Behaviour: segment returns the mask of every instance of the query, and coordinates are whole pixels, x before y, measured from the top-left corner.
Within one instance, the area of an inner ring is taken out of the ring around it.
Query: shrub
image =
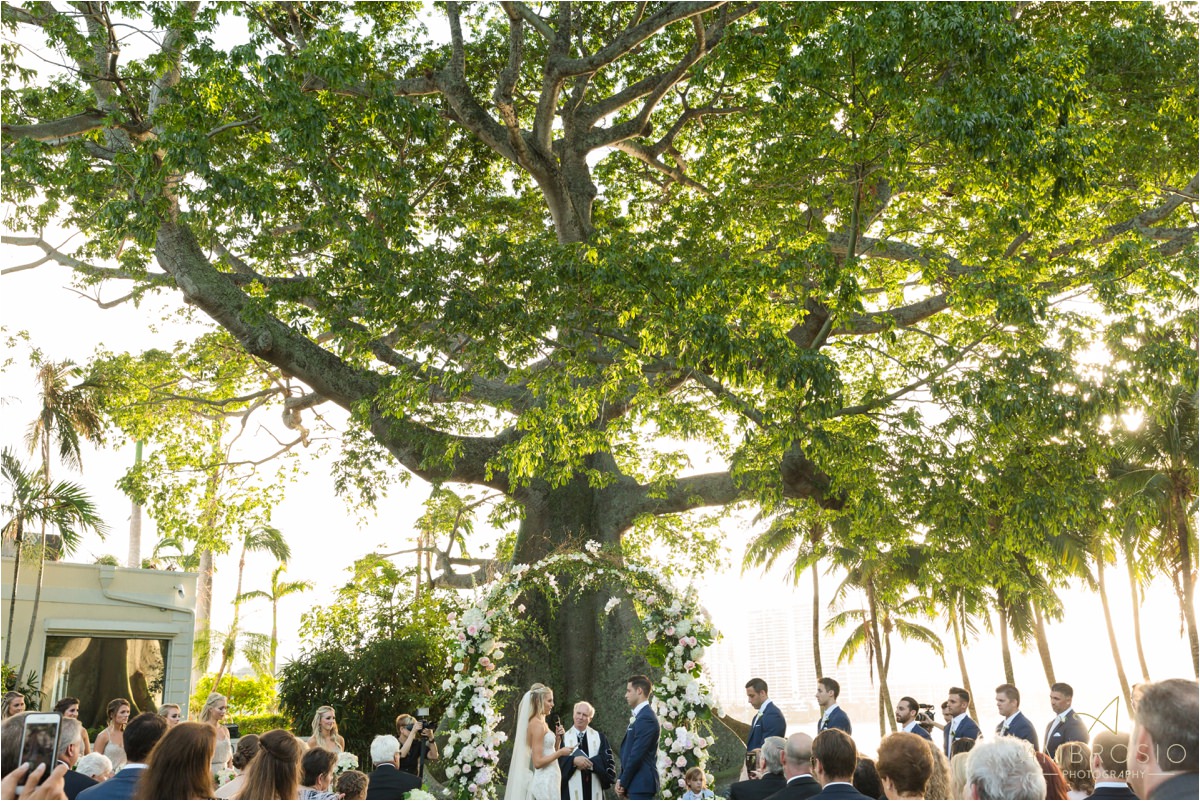
[[[221,678],[220,687],[216,690],[228,698],[230,715],[250,716],[267,714],[276,711],[278,698],[275,678],[267,674],[262,674],[251,676],[236,676],[228,674]],[[212,690],[214,675],[208,674],[199,679],[190,699],[190,713],[193,717],[199,713]]]
[[[244,736],[250,734],[261,734],[274,729],[289,729],[290,720],[286,715],[279,713],[268,713],[252,715],[235,715],[227,716],[223,722],[229,725],[236,724],[239,728],[239,735]],[[304,732],[292,731],[298,734],[307,734]]]

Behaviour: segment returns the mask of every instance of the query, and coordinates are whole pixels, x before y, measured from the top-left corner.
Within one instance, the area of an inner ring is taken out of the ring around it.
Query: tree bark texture
[[[1130,686],[1125,672],[1113,621],[1106,589],[1104,569],[1104,563],[1097,559],[1096,566],[1097,584],[1105,620],[1110,647],[1127,712],[1132,716],[1133,712]]]

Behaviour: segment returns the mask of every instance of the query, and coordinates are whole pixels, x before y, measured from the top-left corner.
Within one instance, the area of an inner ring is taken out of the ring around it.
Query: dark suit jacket
[[[117,772],[108,780],[81,791],[77,797],[81,801],[117,801],[133,799],[137,781],[145,770],[144,766],[136,768],[125,768]]]
[[[1189,800],[1200,798],[1200,786],[1198,786],[1198,774],[1193,772],[1180,774],[1159,785],[1149,796],[1150,801],[1173,801],[1181,799]]]
[[[915,734],[927,740],[931,741],[932,739],[930,732],[918,724],[914,727],[910,733]]]
[[[1094,799],[1098,801],[1133,801],[1138,798],[1126,784],[1123,788],[1097,788],[1093,794],[1088,796],[1084,801],[1091,801]]]
[[[822,791],[811,798],[814,799],[836,799],[842,801],[875,801],[864,794],[860,792],[850,784],[846,783],[838,783],[828,785],[821,790]]]
[[[593,764],[594,771],[582,771],[583,786],[586,792],[591,783],[591,776],[595,775],[599,780],[602,788],[606,790],[612,786],[616,779],[616,770],[614,756],[609,742],[604,734],[596,730],[599,739],[598,752],[590,758]],[[573,754],[558,759],[562,776],[560,789],[562,799],[570,799],[569,781],[576,771]],[[578,729],[568,729],[564,738],[564,745],[574,745],[578,738]]]
[[[760,715],[756,714],[756,720],[752,723],[747,742],[747,751],[751,751],[762,747],[766,737],[773,736],[785,737],[786,722],[782,713],[774,703],[768,700],[760,711]]]
[[[73,800],[77,798],[79,793],[98,784],[94,779],[72,770],[68,770],[64,777],[64,790],[67,798]]]
[[[1058,746],[1066,742],[1089,742],[1088,730],[1084,722],[1071,710],[1067,715],[1064,721],[1051,734],[1050,729],[1054,722],[1053,718],[1046,727],[1044,739],[1045,751],[1051,758],[1055,757]]]
[[[968,715],[962,719],[955,731],[953,739],[975,739],[980,735],[980,730],[977,724]],[[944,752],[949,758],[952,745],[951,730],[953,723],[946,725],[943,733],[944,741]]]
[[[765,799],[784,789],[786,785],[786,780],[782,773],[768,773],[759,779],[735,782],[730,789],[729,799]]]
[[[657,766],[657,751],[661,725],[649,706],[645,706],[627,729],[621,748],[620,756],[621,766],[619,781],[630,799],[648,799],[659,795],[660,782]]]
[[[1014,717],[1006,733],[1006,736],[1015,737],[1025,740],[1030,743],[1036,753],[1038,749],[1038,741],[1034,727],[1030,720],[1022,713],[1018,711]]]
[[[821,785],[810,775],[796,777],[787,783],[784,789],[767,798],[774,799],[791,800],[810,799],[821,791]]]
[[[402,799],[405,794],[412,790],[420,787],[422,781],[414,775],[400,771],[391,764],[380,764],[369,775],[368,789],[366,798],[371,801],[393,799]]]
[[[828,729],[838,729],[845,732],[848,736],[852,734],[851,724],[848,715],[839,707],[831,711],[827,723],[823,717],[818,726],[818,732]]]

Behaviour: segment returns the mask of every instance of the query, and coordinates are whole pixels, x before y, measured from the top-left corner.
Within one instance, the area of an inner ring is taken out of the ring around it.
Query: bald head
[[[811,773],[812,737],[803,733],[797,733],[790,736],[787,740],[783,756],[784,775],[787,779]]]

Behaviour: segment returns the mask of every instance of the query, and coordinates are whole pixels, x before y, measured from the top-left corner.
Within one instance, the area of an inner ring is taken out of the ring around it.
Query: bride
[[[549,801],[561,797],[559,758],[573,753],[573,749],[561,746],[562,735],[549,730],[545,718],[554,706],[553,690],[537,682],[524,696],[519,706],[517,727],[504,799],[536,799]]]

